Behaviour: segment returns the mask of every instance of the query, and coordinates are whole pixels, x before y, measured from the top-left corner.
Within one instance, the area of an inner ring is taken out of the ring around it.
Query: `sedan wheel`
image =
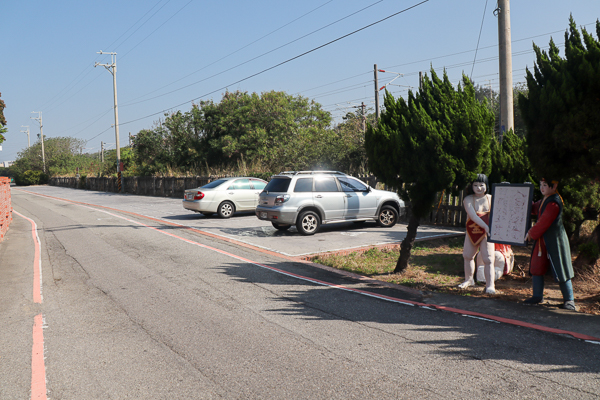
[[[297,221],[296,227],[299,232],[303,235],[313,235],[319,230],[321,222],[318,214],[312,211],[306,211],[301,213]]]
[[[235,211],[234,206],[231,202],[227,201],[221,203],[218,209],[218,211],[219,217],[224,218],[230,218],[234,212]]]
[[[396,223],[398,219],[398,214],[395,208],[391,206],[383,206],[379,213],[377,222],[379,226],[388,228],[393,227]]]

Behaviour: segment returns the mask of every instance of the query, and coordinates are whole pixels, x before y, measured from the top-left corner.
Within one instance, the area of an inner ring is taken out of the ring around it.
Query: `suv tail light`
[[[290,196],[286,194],[287,195],[277,195],[277,196],[274,203],[276,205],[280,205],[286,202],[290,199]]]
[[[194,196],[194,200],[200,200],[205,196],[203,192],[198,191]]]

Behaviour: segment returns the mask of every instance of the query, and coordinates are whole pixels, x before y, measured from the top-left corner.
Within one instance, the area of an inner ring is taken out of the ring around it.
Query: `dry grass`
[[[515,254],[515,266],[511,274],[503,277],[496,282],[496,295],[483,294],[484,284],[466,289],[458,289],[457,285],[464,280],[464,274],[462,252],[464,237],[415,243],[408,267],[403,273],[393,273],[399,254],[399,247],[391,248],[373,248],[363,252],[355,252],[347,254],[328,254],[315,257],[313,261],[318,263],[368,276],[372,278],[415,288],[419,290],[449,293],[460,295],[478,297],[492,297],[508,301],[520,302],[531,296],[532,285],[528,270],[531,247],[512,247]],[[600,262],[588,263],[583,266],[575,265],[576,277],[573,281],[576,302],[580,312],[600,315]],[[563,303],[562,296],[557,283],[547,275],[544,293],[545,299],[549,304],[558,306]]]

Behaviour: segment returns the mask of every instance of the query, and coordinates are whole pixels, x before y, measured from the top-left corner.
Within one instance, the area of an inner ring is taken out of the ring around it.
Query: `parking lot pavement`
[[[216,235],[292,257],[297,257],[326,252],[345,250],[370,246],[400,243],[407,234],[407,225],[400,223],[391,228],[381,228],[374,221],[357,224],[351,222],[326,225],[322,225],[320,232],[312,236],[301,236],[294,226],[287,231],[278,231],[268,222],[259,220],[253,213],[236,214],[228,219],[222,219],[215,216],[209,217],[183,209],[182,199],[129,195],[73,189],[51,186],[34,186],[21,188],[16,187],[12,190],[22,190],[59,198],[103,206],[148,216],[191,227]],[[464,234],[464,229],[445,228],[432,226],[419,226],[417,233],[417,240],[421,239]]]
[[[312,236],[303,236],[293,227],[286,231],[280,231],[274,228],[270,224],[259,220],[253,216],[236,217],[235,225],[227,226],[222,225],[211,227],[204,221],[197,220],[191,224],[205,231],[289,256],[297,257],[326,252],[345,250],[369,246],[401,243],[407,232],[407,224],[398,224],[392,228],[381,228],[374,223],[368,222],[363,224],[345,223],[323,225],[318,233]],[[418,229],[417,239],[421,239],[461,234],[461,230],[440,228],[428,226],[423,226]]]

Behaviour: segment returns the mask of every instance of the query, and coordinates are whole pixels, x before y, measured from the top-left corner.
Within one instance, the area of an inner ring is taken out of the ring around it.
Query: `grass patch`
[[[515,257],[515,265],[512,273],[496,281],[497,295],[487,295],[483,293],[484,283],[465,289],[458,289],[457,285],[464,281],[464,264],[462,255],[464,237],[417,242],[414,246],[407,269],[401,273],[394,273],[399,254],[399,248],[372,248],[362,252],[352,252],[348,254],[328,254],[316,256],[312,261],[320,264],[370,277],[374,279],[397,284],[425,291],[442,292],[474,297],[493,297],[509,301],[519,302],[531,296],[531,278],[528,273],[531,246],[523,247],[512,246]],[[600,315],[600,260],[583,268],[577,268],[576,276],[573,281],[576,302],[581,312]],[[551,277],[546,277],[545,299],[554,305],[562,304],[562,297],[558,285]]]

